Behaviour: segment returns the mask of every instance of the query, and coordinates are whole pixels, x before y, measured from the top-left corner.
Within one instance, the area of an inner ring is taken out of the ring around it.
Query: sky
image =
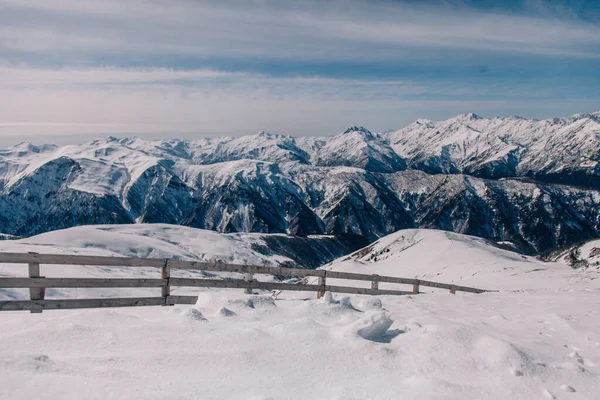
[[[25,140],[37,143],[74,143],[108,135],[156,138],[222,136],[239,136],[264,131],[296,135],[332,135],[356,124],[377,132],[400,128],[419,118],[443,119],[471,111],[485,117],[513,115],[539,119],[600,110],[600,0],[523,0],[446,0],[405,1],[387,0],[242,0],[199,1],[183,0],[0,0],[0,145],[11,145]]]

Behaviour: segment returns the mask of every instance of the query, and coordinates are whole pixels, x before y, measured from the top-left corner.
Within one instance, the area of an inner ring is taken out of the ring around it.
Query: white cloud
[[[399,86],[411,84],[410,81],[394,80],[378,80],[338,79],[329,77],[311,76],[273,77],[266,74],[254,73],[234,72],[204,68],[200,69],[148,68],[87,67],[85,68],[63,67],[43,68],[39,67],[7,65],[0,65],[0,87],[42,86],[61,85],[87,85],[163,83],[172,83],[180,81],[191,82],[211,82],[219,79],[242,80],[249,82],[255,82],[259,85],[263,85],[267,82],[309,84],[332,84],[341,83],[345,85]]]
[[[19,67],[11,66],[0,66],[0,77],[4,78],[0,82],[0,87],[42,86],[57,85],[71,85],[128,84],[156,82],[165,82],[181,80],[192,81],[204,81],[217,78],[238,77],[243,77],[248,75],[243,73],[235,73],[208,69],[180,70],[165,68],[121,68],[109,67],[75,68],[70,67],[52,68]]]
[[[201,2],[117,1],[77,1],[71,0],[51,2],[39,0],[27,1],[6,0],[7,16],[1,19],[0,42],[4,50],[93,54],[97,52],[115,52],[123,55],[140,54],[148,55],[169,54],[240,58],[249,56],[273,59],[330,60],[346,60],[361,57],[375,59],[399,59],[423,56],[422,48],[461,49],[489,52],[539,54],[595,58],[600,57],[600,27],[579,21],[528,17],[429,7],[407,6],[388,2],[376,3],[356,0],[323,2],[269,2],[263,1],[225,2],[205,1]]]

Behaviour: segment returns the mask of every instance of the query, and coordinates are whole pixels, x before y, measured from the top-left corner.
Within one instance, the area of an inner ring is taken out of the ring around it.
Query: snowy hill
[[[167,258],[238,264],[315,268],[361,246],[365,242],[356,237],[344,236],[338,237],[324,236],[297,237],[281,234],[239,233],[227,234],[175,225],[161,224],[143,224],[139,225],[113,225],[83,226],[51,232],[19,240],[6,240],[0,242],[0,252],[24,252],[76,254],[156,258]]]
[[[600,273],[587,271],[575,271],[564,263],[546,262],[501,248],[498,244],[476,237],[436,230],[408,229],[391,234],[347,256],[342,257],[323,267],[328,270],[374,274],[429,280],[490,289],[542,289],[559,288],[569,281],[580,281],[582,285],[594,286],[592,281],[600,277]]]
[[[372,241],[401,229],[420,227],[442,229],[510,243],[532,254],[600,237],[600,196],[593,181],[598,175],[598,114],[588,114],[540,122],[515,118],[484,119],[474,115],[463,115],[443,122],[419,121],[402,130],[381,135],[355,126],[340,134],[321,138],[299,138],[262,132],[240,138],[152,141],[110,137],[79,145],[62,146],[21,144],[0,153],[0,233],[23,237],[72,226],[96,224],[165,223],[226,232],[258,232],[300,235],[353,233]],[[556,185],[540,181],[570,183],[578,186]],[[419,170],[434,173],[464,173],[430,175]]]

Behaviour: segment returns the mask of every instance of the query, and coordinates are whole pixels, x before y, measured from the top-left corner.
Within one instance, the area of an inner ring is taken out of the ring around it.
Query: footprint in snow
[[[561,389],[565,391],[566,392],[576,392],[576,390],[572,387],[568,385],[561,385]]]
[[[47,355],[41,354],[43,355],[33,356],[31,359],[31,364],[33,369],[37,371],[50,371],[54,366],[54,362]]]
[[[592,367],[595,366],[595,363],[589,360],[585,359],[576,352],[571,352],[570,354],[569,352],[569,357],[573,358],[579,363],[584,365],[588,367]]]

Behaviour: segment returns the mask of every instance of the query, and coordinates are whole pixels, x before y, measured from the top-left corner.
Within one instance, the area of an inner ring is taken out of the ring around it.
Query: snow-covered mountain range
[[[512,117],[485,119],[469,113],[441,122],[420,120],[399,131],[378,134],[361,127],[353,127],[338,135],[327,137],[296,137],[264,133],[244,137],[154,141],[109,137],[84,144],[63,146],[22,144],[0,151],[0,233],[23,236],[80,225],[147,222],[178,224],[224,232],[260,232],[299,235],[352,233],[373,240],[400,229],[418,227],[437,228],[512,243],[524,251],[534,253],[600,237],[600,112],[542,121]]]
[[[548,120],[532,120],[516,117],[486,119],[473,114],[467,114],[439,122],[419,120],[405,128],[387,135],[388,142],[397,154],[407,160],[410,167],[433,173],[463,173],[484,178],[529,177],[554,183],[560,183],[598,189],[600,188],[600,112],[588,114],[579,114],[566,118],[556,118]]]

